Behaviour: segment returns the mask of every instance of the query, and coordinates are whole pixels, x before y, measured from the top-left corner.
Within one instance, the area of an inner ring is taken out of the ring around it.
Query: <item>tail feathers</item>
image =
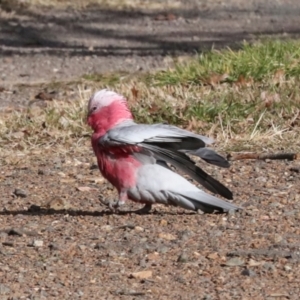
[[[227,199],[233,199],[233,195],[231,191],[225,186],[221,183],[215,179],[198,167],[199,166],[194,165],[194,170],[189,170],[185,172],[205,187],[212,192],[220,195]]]
[[[185,153],[181,152],[173,152],[167,149],[162,149],[158,147],[152,145],[148,145],[144,144],[143,147],[153,152],[155,156],[160,162],[159,164],[162,165],[161,161],[165,161],[168,162],[177,168],[184,172],[209,190],[214,193],[216,193],[228,199],[232,199],[233,197],[232,193],[229,189],[195,165],[195,164]]]
[[[241,209],[241,208],[229,202],[225,201],[206,193],[202,191],[198,191],[200,192],[189,192],[179,195],[185,200],[179,202],[178,205],[184,208],[196,210],[202,210],[203,212],[210,213],[214,212],[216,210],[222,212],[226,212],[230,210],[236,210]]]
[[[196,150],[184,151],[187,153],[196,156],[198,156],[205,161],[210,164],[218,166],[224,168],[229,168],[230,166],[229,162],[223,157],[211,149],[207,148],[200,148]]]

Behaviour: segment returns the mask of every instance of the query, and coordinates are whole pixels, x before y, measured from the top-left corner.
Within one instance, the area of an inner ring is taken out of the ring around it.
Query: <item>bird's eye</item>
[[[92,110],[94,111],[98,108],[95,106],[91,108],[93,109]]]

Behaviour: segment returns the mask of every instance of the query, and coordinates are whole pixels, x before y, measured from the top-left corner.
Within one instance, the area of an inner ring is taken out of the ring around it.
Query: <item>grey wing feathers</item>
[[[163,124],[148,125],[144,124],[138,125],[134,123],[129,125],[120,126],[108,132],[106,141],[108,140],[112,143],[124,143],[131,144],[146,143],[155,145],[161,148],[164,148],[173,151],[180,151],[188,153],[192,155],[197,156],[209,163],[217,166],[227,168],[230,166],[228,161],[211,149],[204,147],[208,144],[213,143],[213,140],[204,136],[195,134],[177,127]]]
[[[198,191],[200,192],[194,192],[186,193],[182,196],[190,201],[195,205],[196,209],[201,209],[202,211],[210,213],[214,211],[214,210],[223,211],[235,210],[239,209],[239,207],[231,203],[224,201],[206,193],[202,191]]]
[[[184,172],[202,185],[209,190],[214,193],[216,193],[228,199],[233,199],[232,193],[229,189],[198,167],[195,164],[190,158],[183,153],[179,152],[174,152],[154,146],[146,144],[142,146],[156,154],[154,155],[161,160],[167,161],[175,167],[179,169]]]
[[[185,138],[193,138],[193,142],[194,141],[198,140],[198,144],[201,144],[203,148],[207,144],[213,143],[213,140],[209,138],[200,135],[194,134],[188,131],[179,128],[175,126],[173,126],[162,124],[147,125],[145,124],[136,124],[132,125],[124,126],[119,126],[107,132],[109,139],[125,143],[133,144],[138,143],[145,141],[150,142],[177,142]],[[192,148],[195,149],[195,146]]]
[[[198,156],[204,160],[208,163],[221,167],[225,168],[229,168],[230,166],[230,164],[227,159],[226,159],[217,153],[213,150],[205,147],[206,148],[200,148],[196,150],[192,150],[184,151],[183,152],[193,155]]]
[[[163,124],[147,125],[131,123],[130,125],[118,126],[110,131],[98,141],[104,146],[115,146],[127,144],[132,145],[137,145],[152,152],[160,165],[167,167],[166,161],[190,176],[212,192],[219,194],[228,199],[233,199],[232,192],[226,187],[199,168],[195,164],[185,153],[198,156],[209,163],[224,167],[228,167],[229,163],[222,157],[212,150],[205,147],[207,142],[212,144],[213,140],[190,132],[177,127]]]

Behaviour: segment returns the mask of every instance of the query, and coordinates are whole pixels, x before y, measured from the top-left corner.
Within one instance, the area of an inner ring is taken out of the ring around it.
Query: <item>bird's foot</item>
[[[138,214],[148,214],[152,208],[152,204],[148,204],[150,203],[146,204],[145,205],[144,207],[133,212],[133,213]]]
[[[103,200],[102,197],[99,197],[99,201],[105,206],[112,212],[117,213],[115,212],[119,212],[119,207],[125,203],[118,200],[114,201],[110,200],[111,201],[107,200]]]

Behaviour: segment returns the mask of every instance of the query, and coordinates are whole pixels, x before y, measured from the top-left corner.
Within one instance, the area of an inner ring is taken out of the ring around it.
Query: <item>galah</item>
[[[129,199],[146,205],[138,212],[148,212],[151,208],[152,204],[159,203],[167,205],[179,206],[191,210],[201,210],[205,212],[237,210],[238,206],[206,193],[198,188],[185,178],[174,172],[169,166],[170,165],[184,172],[212,192],[217,193],[228,199],[232,199],[232,194],[230,190],[199,168],[187,154],[195,155],[212,164],[223,167],[229,167],[228,161],[211,149],[206,148],[206,144],[211,144],[214,140],[174,126],[163,124],[138,124],[134,122],[132,114],[129,109],[126,99],[121,95],[107,89],[103,89],[95,93],[90,99],[88,105],[88,115],[87,120],[94,132],[92,136],[92,145],[102,175],[117,189],[119,197],[115,202],[108,204],[112,210],[116,210]]]

